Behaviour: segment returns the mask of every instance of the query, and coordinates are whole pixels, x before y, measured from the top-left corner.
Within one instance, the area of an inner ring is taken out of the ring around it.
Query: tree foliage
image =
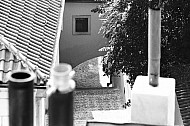
[[[104,57],[103,63],[107,70],[105,71],[106,75],[111,75],[115,72],[124,72],[130,76],[130,82],[133,83],[137,75],[147,75],[148,67],[148,14],[149,0],[111,0],[113,1],[108,1],[101,4],[91,11],[99,13],[100,20],[102,20],[102,25],[100,29],[100,33],[102,33],[103,37],[107,38],[109,41],[107,44],[107,53]],[[171,68],[175,66],[185,64],[189,62],[188,53],[186,56],[183,50],[190,51],[189,31],[190,7],[188,0],[162,0],[162,6],[161,13],[162,11],[161,19],[162,17],[161,26],[161,76],[169,77]]]

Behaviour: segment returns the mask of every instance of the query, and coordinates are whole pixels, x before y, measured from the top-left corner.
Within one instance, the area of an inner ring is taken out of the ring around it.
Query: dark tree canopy
[[[148,14],[149,0],[116,0],[114,1],[108,1],[100,5],[96,8],[91,11],[98,12],[102,21],[102,26],[100,29],[100,33],[102,33],[103,37],[108,38],[109,42],[107,44],[107,55],[104,56],[104,66],[107,66],[106,75],[110,75],[116,72],[121,71],[127,74],[129,74],[132,84],[137,75],[147,75],[148,67]],[[161,29],[161,76],[170,77],[170,71],[174,66],[181,65],[189,63],[190,57],[190,22],[190,5],[188,0],[162,0],[161,9],[162,14]]]

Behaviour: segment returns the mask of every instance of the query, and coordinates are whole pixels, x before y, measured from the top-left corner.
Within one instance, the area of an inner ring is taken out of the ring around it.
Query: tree
[[[111,1],[107,1],[101,4],[91,11],[99,13],[100,19],[102,21],[102,25],[100,29],[100,33],[102,33],[103,37],[107,38],[109,41],[106,48],[108,53],[104,56],[103,64],[107,67],[106,75],[111,75],[115,72],[119,72],[120,71],[128,74],[130,78],[129,82],[133,85],[136,76],[141,75],[147,75],[148,67],[148,10],[149,0],[113,0]],[[188,50],[187,45],[190,46],[188,34],[190,34],[189,29],[190,9],[190,5],[187,0],[163,0],[161,6],[162,4],[161,41],[161,76],[167,77],[171,77],[171,69],[175,66],[189,63],[189,57],[186,55],[184,55],[184,49]],[[107,65],[109,62],[111,65]]]

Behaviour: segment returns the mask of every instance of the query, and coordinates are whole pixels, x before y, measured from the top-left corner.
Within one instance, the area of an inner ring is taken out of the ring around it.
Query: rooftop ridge
[[[4,44],[5,47],[17,57],[19,58],[17,59],[19,59],[25,63],[24,66],[25,64],[34,72],[45,82],[47,82],[48,77],[49,76],[41,72],[38,68],[38,67],[31,63],[27,57],[26,57],[17,49],[15,47],[12,43],[8,42],[3,35],[0,35],[0,41],[3,45]]]

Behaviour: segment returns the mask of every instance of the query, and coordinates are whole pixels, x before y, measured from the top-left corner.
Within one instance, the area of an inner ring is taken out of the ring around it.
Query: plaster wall
[[[105,45],[105,43],[107,40],[103,38],[101,34],[98,34],[99,29],[101,26],[101,21],[100,21],[97,13],[90,12],[92,11],[90,10],[94,8],[99,4],[97,3],[71,3],[67,2],[65,5],[64,15],[63,20],[63,29],[61,35],[60,41],[60,45],[59,49],[60,51],[59,55],[60,59],[60,62],[64,62],[69,63],[74,67],[83,62],[89,59],[105,54],[105,52],[99,52],[98,49],[99,49]],[[89,35],[73,35],[72,30],[73,25],[72,22],[72,16],[75,15],[91,15],[91,34]]]

